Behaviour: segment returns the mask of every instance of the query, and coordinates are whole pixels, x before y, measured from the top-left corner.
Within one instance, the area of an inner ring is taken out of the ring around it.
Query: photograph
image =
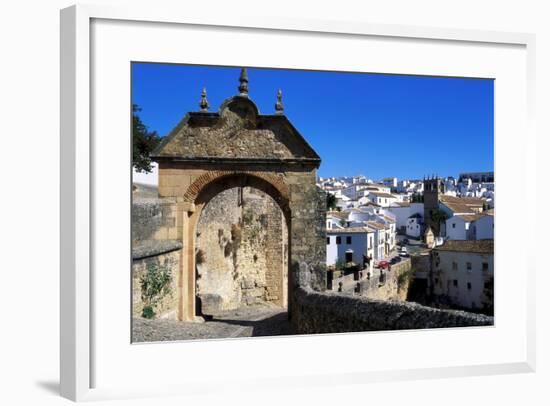
[[[135,61],[131,63],[131,104],[128,109],[132,122],[131,244],[131,340],[135,343],[339,333],[494,326],[494,235],[495,207],[494,132],[494,79],[253,67],[193,65]]]

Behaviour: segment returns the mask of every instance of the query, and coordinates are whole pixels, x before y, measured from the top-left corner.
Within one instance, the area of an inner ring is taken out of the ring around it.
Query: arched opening
[[[194,232],[194,269],[191,295],[194,301],[194,315],[208,319],[224,312],[237,309],[267,306],[288,309],[289,259],[290,252],[289,241],[290,218],[287,199],[270,183],[262,178],[246,174],[219,177],[205,185],[198,194],[195,200],[195,211],[190,219],[190,227]]]

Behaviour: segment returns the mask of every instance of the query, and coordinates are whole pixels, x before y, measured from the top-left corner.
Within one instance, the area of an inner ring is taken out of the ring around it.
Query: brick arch
[[[196,178],[188,188],[183,197],[184,201],[194,203],[200,194],[207,186],[224,178],[232,177],[239,178],[239,177],[244,178],[248,177],[257,178],[266,182],[276,189],[281,198],[288,203],[290,200],[290,191],[288,186],[284,181],[283,176],[268,172],[246,171],[209,171]]]

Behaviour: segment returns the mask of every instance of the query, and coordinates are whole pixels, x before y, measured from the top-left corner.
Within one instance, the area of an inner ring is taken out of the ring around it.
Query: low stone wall
[[[151,240],[146,240],[134,245],[132,249],[132,286],[133,302],[132,313],[133,317],[142,317],[143,309],[145,305],[143,301],[141,283],[142,279],[146,274],[152,266],[167,268],[171,272],[170,292],[162,297],[154,308],[156,318],[165,317],[176,318],[176,314],[178,302],[178,280],[180,259],[182,244],[180,241],[170,240],[159,241]]]
[[[416,329],[494,325],[493,317],[459,311],[436,309],[409,302],[376,300],[365,297],[348,295],[329,292],[320,292],[303,289],[297,289],[293,298],[294,302],[294,311],[291,318],[292,323],[297,333],[303,334],[349,332],[388,330]]]

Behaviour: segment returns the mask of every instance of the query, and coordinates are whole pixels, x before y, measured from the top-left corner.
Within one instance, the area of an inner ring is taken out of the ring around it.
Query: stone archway
[[[188,283],[196,288],[188,298],[188,306],[193,305],[189,302],[195,298],[195,315],[201,315],[259,302],[269,302],[281,307],[287,307],[289,252],[288,230],[290,226],[290,211],[288,205],[288,196],[282,195],[280,190],[286,190],[265,180],[266,176],[258,176],[248,173],[238,173],[230,174],[220,173],[218,177],[207,176],[210,182],[204,183],[193,200],[195,210],[189,216],[188,233],[194,237],[195,256],[188,258],[187,278],[196,278]]]
[[[241,77],[240,94],[227,99],[222,105],[219,112],[213,113],[206,110],[207,103],[201,103],[201,111],[188,113],[166,138],[152,156],[159,165],[159,197],[174,199],[177,206],[176,220],[177,236],[183,244],[179,282],[178,320],[193,320],[196,314],[195,291],[196,231],[201,212],[206,204],[217,194],[231,187],[254,187],[272,197],[284,213],[288,229],[289,274],[288,297],[289,315],[292,316],[292,298],[294,290],[299,286],[322,290],[326,288],[325,255],[325,196],[316,185],[316,171],[320,164],[320,158],[282,112],[282,106],[276,114],[261,115],[256,106],[248,96],[248,80],[244,69]]]

